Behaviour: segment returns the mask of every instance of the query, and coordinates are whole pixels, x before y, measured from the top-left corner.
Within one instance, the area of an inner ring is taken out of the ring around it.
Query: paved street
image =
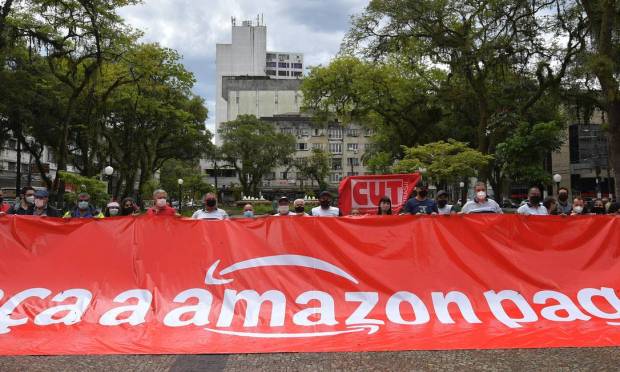
[[[391,371],[413,370],[420,371],[441,371],[448,370],[471,371],[503,371],[510,370],[529,371],[533,370],[552,371],[616,371],[620,369],[620,348],[588,348],[566,349],[534,349],[500,350],[430,351],[363,353],[333,353],[273,354],[197,355],[145,355],[107,356],[9,357],[0,358],[0,371],[81,371],[90,370],[123,371],[274,371],[282,370],[295,371],[368,370]]]

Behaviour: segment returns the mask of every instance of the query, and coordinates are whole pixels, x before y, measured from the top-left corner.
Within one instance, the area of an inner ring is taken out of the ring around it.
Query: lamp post
[[[465,185],[466,184],[462,181],[460,182],[459,183],[460,193],[459,197],[461,201],[461,204],[464,204],[463,189]]]
[[[556,174],[553,175],[553,180],[556,184],[556,194],[559,193],[560,183],[562,179],[562,177],[561,175],[556,173]]]
[[[107,192],[110,196],[111,194],[111,183],[112,175],[114,171],[114,168],[111,166],[109,165],[104,168],[104,173],[106,177],[107,181]]]
[[[178,193],[179,207],[179,211],[183,210],[182,209],[182,186],[184,182],[185,181],[181,178],[180,177],[177,181],[178,185]]]

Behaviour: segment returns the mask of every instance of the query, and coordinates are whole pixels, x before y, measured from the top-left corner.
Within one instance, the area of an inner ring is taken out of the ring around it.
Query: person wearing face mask
[[[339,208],[331,206],[332,198],[332,194],[328,191],[322,191],[319,195],[319,206],[312,208],[311,213],[312,216],[325,217],[337,217],[341,214]]]
[[[591,214],[599,215],[603,215],[607,213],[604,202],[603,203],[602,199],[595,199],[593,207],[591,211]]]
[[[36,216],[59,217],[59,212],[55,209],[48,205],[49,194],[47,190],[37,190],[35,193],[35,200],[32,215]]]
[[[448,204],[448,193],[444,190],[440,190],[437,194],[436,202],[438,211],[438,214],[443,215],[456,213],[453,209],[453,205]]]
[[[557,210],[558,214],[563,215],[568,215],[570,214],[572,209],[572,205],[569,201],[569,193],[567,188],[561,187],[558,191],[558,199]]]
[[[579,196],[578,196],[574,198],[572,206],[572,210],[570,215],[581,215],[584,213],[584,209],[585,203],[583,199]]]
[[[125,197],[121,202],[120,215],[122,216],[139,215],[140,211],[134,200],[130,197]]]
[[[487,194],[486,183],[482,182],[477,182],[475,186],[475,195],[474,199],[467,202],[462,208],[461,213],[465,214],[478,213],[493,213],[502,214],[503,212],[500,206],[493,200],[488,198]]]
[[[391,199],[387,196],[383,196],[379,201],[379,205],[377,211],[377,215],[392,215],[392,208]]]
[[[154,203],[153,207],[149,208],[146,213],[147,215],[170,216],[177,216],[179,215],[176,210],[168,204],[167,199],[167,191],[160,189],[158,189],[153,192],[153,197]]]
[[[90,203],[90,195],[84,192],[79,194],[78,195],[77,204],[75,208],[66,212],[63,218],[104,218],[105,216],[93,206]]]
[[[20,202],[11,207],[7,212],[7,214],[22,215],[31,215],[34,208],[35,196],[34,198],[35,189],[29,186],[21,188],[21,195]]]
[[[106,205],[105,214],[104,212],[105,217],[116,217],[121,215],[121,208],[119,203],[117,202],[111,202]]]
[[[408,200],[404,208],[404,213],[415,214],[437,214],[438,212],[437,206],[434,200],[428,198],[428,191],[426,187],[422,187],[418,186],[416,189],[416,196]]]
[[[243,217],[246,218],[254,218],[254,210],[253,205],[248,203],[249,204],[244,205],[243,212]]]
[[[222,220],[230,218],[225,210],[217,208],[217,199],[214,193],[208,193],[203,197],[204,204],[204,208],[196,211],[192,216],[192,219],[199,219],[218,220]]]
[[[8,203],[5,202],[3,197],[3,193],[0,189],[0,215],[3,215],[7,213],[11,207]]]
[[[549,215],[547,208],[541,204],[541,190],[537,187],[531,187],[528,192],[528,201],[517,209],[517,214],[524,215]]]
[[[278,203],[277,211],[279,212],[274,215],[275,216],[293,216],[297,214],[295,214],[290,212],[289,203],[289,199],[285,196],[283,196],[279,198]]]
[[[294,200],[293,204],[294,210],[295,213],[300,216],[310,216],[306,213],[305,212],[305,203],[304,199],[299,198],[299,199]]]
[[[608,209],[608,214],[620,216],[620,202],[611,202]]]

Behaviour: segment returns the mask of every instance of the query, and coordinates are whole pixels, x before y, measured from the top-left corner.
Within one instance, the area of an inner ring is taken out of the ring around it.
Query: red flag
[[[415,186],[420,179],[420,173],[415,173],[411,174],[366,175],[347,177],[340,182],[339,189],[339,207],[342,215],[348,215],[352,209],[357,209],[364,214],[376,214],[378,208],[379,200],[385,196],[389,197],[392,203],[392,208],[393,212],[399,211],[404,205]]]

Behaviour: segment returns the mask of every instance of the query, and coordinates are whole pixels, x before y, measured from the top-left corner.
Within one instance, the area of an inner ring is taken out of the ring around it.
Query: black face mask
[[[559,200],[563,202],[566,202],[568,199],[568,195],[566,194],[559,194],[558,197]]]
[[[303,213],[304,211],[304,206],[296,206],[294,209],[296,213]]]
[[[131,207],[126,207],[122,208],[122,215],[128,215],[132,213],[133,213],[133,208]]]
[[[447,204],[447,200],[439,200],[438,199],[437,204],[440,208],[444,208]]]
[[[328,200],[321,200],[320,202],[320,206],[323,208],[328,208],[330,205],[330,201]]]
[[[593,213],[598,214],[605,214],[605,208],[603,207],[594,207],[593,209]]]
[[[216,204],[216,200],[214,199],[207,199],[206,201],[206,205],[209,207],[214,207]]]
[[[540,196],[532,196],[529,198],[530,204],[538,206],[540,204],[540,200],[541,200]]]
[[[427,191],[420,191],[419,193],[418,191],[418,196],[420,196],[422,198],[426,198],[426,197],[428,193]]]

